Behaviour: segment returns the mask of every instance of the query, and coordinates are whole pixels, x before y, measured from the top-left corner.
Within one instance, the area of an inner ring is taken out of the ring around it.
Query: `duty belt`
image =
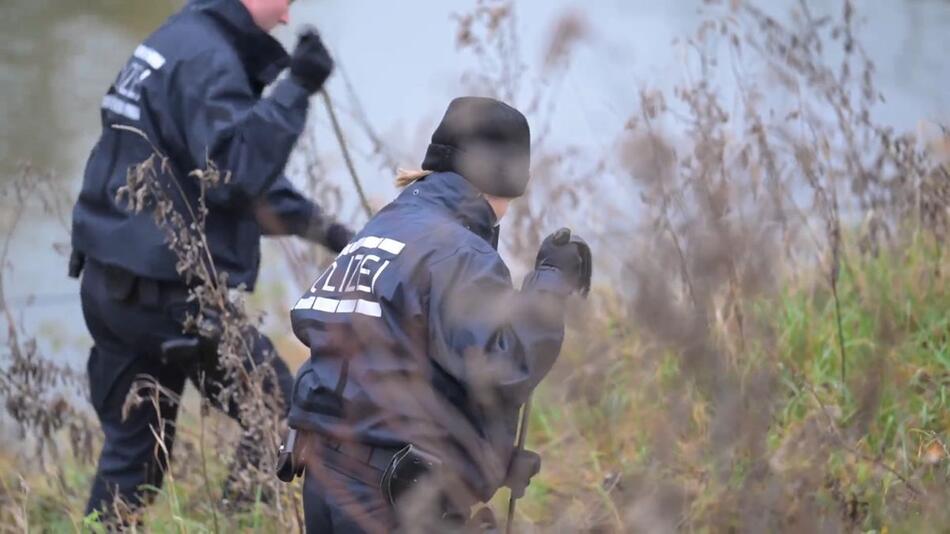
[[[311,435],[310,439],[320,440],[321,447],[315,451],[320,460],[329,468],[356,479],[372,487],[379,488],[384,475],[398,449],[384,448],[353,442],[337,442],[325,439],[315,435]]]
[[[359,481],[371,487],[379,489],[383,497],[391,506],[396,507],[401,495],[416,485],[422,478],[441,470],[442,462],[438,458],[411,445],[396,449],[369,445],[353,442],[340,442],[312,432],[291,429],[278,457],[277,477],[289,483],[306,469],[330,469]],[[469,521],[469,510],[474,501],[463,505],[451,501],[447,493],[440,493],[438,500],[440,519],[449,523],[462,525]],[[482,509],[476,523],[494,524],[494,519],[489,509]]]
[[[304,468],[315,462],[374,487],[380,487],[384,475],[398,449],[378,447],[349,441],[345,442],[331,439],[310,431],[291,429],[278,457],[277,477],[286,482],[292,481],[294,477],[302,475]]]

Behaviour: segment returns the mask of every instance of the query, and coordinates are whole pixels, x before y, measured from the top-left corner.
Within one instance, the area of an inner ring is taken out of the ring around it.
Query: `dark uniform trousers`
[[[384,499],[378,487],[370,485],[322,465],[322,471],[307,470],[303,487],[303,499],[306,533],[311,534],[365,534],[388,533],[408,534],[485,533],[498,532],[493,528],[469,524],[467,514],[444,514],[441,502],[419,501],[401,507],[396,512]]]
[[[97,510],[108,515],[117,496],[134,508],[147,500],[143,486],[159,487],[173,447],[178,406],[163,395],[157,411],[153,402],[147,400],[131,410],[123,420],[122,407],[133,382],[142,375],[150,376],[167,391],[176,396],[181,394],[188,378],[218,408],[237,418],[237,406],[221,406],[216,397],[225,378],[218,365],[214,348],[210,347],[200,352],[192,359],[179,362],[163,362],[160,345],[165,341],[183,337],[182,322],[190,306],[187,300],[187,288],[182,284],[138,278],[124,271],[88,261],[81,281],[81,298],[84,317],[94,342],[88,362],[88,371],[91,400],[101,424],[105,437],[87,507],[87,513]],[[256,332],[252,358],[256,365],[269,361],[276,371],[278,393],[287,404],[292,386],[292,377],[285,363],[277,356],[269,339]],[[153,430],[163,439],[163,447],[159,446]]]
[[[374,534],[378,533],[425,534],[468,533],[489,534],[498,532],[492,516],[469,519],[467,512],[446,513],[445,500],[424,495],[412,502],[397,505],[397,511],[384,499],[378,487],[371,485],[324,466],[318,471],[308,469],[305,475],[303,490],[303,499],[306,533],[311,534]],[[479,523],[479,519],[486,519],[485,523]]]
[[[478,521],[469,521],[469,509],[474,502],[466,496],[464,505],[452,506],[441,486],[426,478],[393,505],[384,497],[379,482],[398,449],[388,449],[353,443],[342,444],[317,438],[317,443],[307,455],[303,489],[303,501],[307,534],[373,534],[377,533],[430,534],[453,532],[495,532],[491,527],[478,525]],[[352,463],[360,463],[363,467],[356,471]]]
[[[311,534],[321,533],[337,534],[389,533],[395,530],[396,520],[389,504],[383,498],[380,489],[328,468],[318,470],[307,468],[303,486],[303,502],[306,533]]]

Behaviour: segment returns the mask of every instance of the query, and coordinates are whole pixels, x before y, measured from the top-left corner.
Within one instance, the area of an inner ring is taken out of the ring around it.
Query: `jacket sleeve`
[[[222,171],[230,171],[230,181],[209,190],[209,202],[229,206],[242,205],[265,194],[282,173],[292,150],[304,127],[307,114],[309,93],[289,76],[281,80],[267,97],[258,98],[253,91],[245,73],[236,60],[224,57],[219,53],[206,53],[186,61],[179,66],[172,91],[179,98],[178,117],[187,150],[195,168],[205,168],[209,160]]]
[[[526,401],[535,387],[551,369],[560,351],[564,333],[563,300],[569,290],[555,272],[536,271],[528,275],[522,291],[516,291],[513,287],[508,269],[495,251],[461,250],[432,266],[429,305],[429,354],[441,368],[462,383],[467,384],[479,403],[491,406],[500,402],[505,407],[516,407]]]
[[[296,235],[312,241],[325,244],[327,228],[333,221],[326,217],[322,209],[302,194],[282,173],[270,186],[262,198],[258,199],[255,205],[255,215],[264,235]]]

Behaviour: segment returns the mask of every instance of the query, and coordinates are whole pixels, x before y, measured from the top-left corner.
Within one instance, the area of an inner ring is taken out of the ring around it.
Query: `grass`
[[[719,531],[731,523],[744,525],[742,503],[729,503],[753,488],[767,489],[770,484],[798,487],[775,490],[791,499],[807,496],[816,511],[863,531],[915,531],[924,524],[938,532],[949,524],[945,511],[928,508],[926,495],[945,495],[950,474],[947,447],[950,430],[950,320],[945,272],[947,264],[933,244],[918,238],[910,246],[874,258],[851,254],[840,285],[848,374],[842,383],[833,301],[828,288],[813,278],[787,284],[776,296],[750,301],[752,323],[760,333],[746,353],[732,356],[729,367],[738,399],[729,400],[683,373],[683,361],[674,351],[654,352],[635,327],[625,333],[609,327],[601,333],[608,355],[581,348],[591,340],[583,338],[567,349],[559,370],[570,369],[567,379],[545,382],[532,419],[531,446],[545,451],[545,470],[522,504],[524,519],[551,525],[583,494],[586,525],[637,522],[630,515],[617,522],[615,509],[627,510],[649,500],[658,487],[669,486],[686,518],[678,528]],[[760,431],[722,422],[730,417],[753,417],[764,410],[767,423]],[[736,429],[739,435],[725,440],[715,437],[716,426]],[[793,523],[772,518],[774,528],[794,530]],[[570,385],[579,379],[587,382],[578,396]],[[767,388],[756,385],[756,375],[769,375]],[[771,505],[792,506],[788,499],[775,499]],[[790,507],[786,519],[798,513]]]
[[[950,264],[930,241],[919,237],[906,246],[871,258],[851,251],[839,285],[849,373],[842,382],[833,299],[821,277],[803,276],[785,284],[774,295],[745,300],[748,340],[745,351],[716,350],[727,363],[718,387],[691,371],[677,348],[658,342],[631,321],[623,306],[602,295],[608,312],[570,334],[558,366],[536,394],[528,445],[543,454],[543,469],[519,504],[517,522],[528,531],[614,531],[675,529],[700,532],[749,531],[804,531],[821,524],[861,532],[941,532],[950,522],[945,505],[950,474],[950,321],[946,271]],[[9,456],[2,460],[4,529],[57,532],[101,531],[101,526],[81,513],[94,466],[65,458],[57,465],[27,472]],[[173,472],[145,516],[142,529],[153,532],[211,532],[214,527],[209,492],[218,497],[228,462],[219,454],[209,454],[209,481],[204,480],[196,463],[200,422],[196,410],[185,410]],[[220,531],[283,532],[294,525],[277,525],[269,508],[259,502],[242,513],[218,513]],[[730,330],[721,324],[710,336],[716,346],[725,346]],[[508,492],[501,490],[492,503],[499,518],[503,517]],[[214,426],[228,424],[212,416]],[[227,434],[219,427],[211,435]]]

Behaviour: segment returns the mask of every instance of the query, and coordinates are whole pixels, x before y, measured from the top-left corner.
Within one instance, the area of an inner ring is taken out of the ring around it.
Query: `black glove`
[[[291,73],[295,80],[312,93],[318,92],[333,70],[334,63],[315,28],[308,26],[300,33],[297,45],[292,56],[290,66]]]
[[[516,449],[513,453],[508,469],[504,485],[510,488],[513,498],[521,498],[524,494],[527,487],[530,483],[531,479],[540,472],[541,462],[541,458],[536,452],[522,449],[520,450]]]
[[[571,230],[567,228],[562,228],[545,238],[540,247],[536,262],[536,270],[551,269],[558,270],[569,284],[580,294],[586,296],[590,289],[592,270],[592,265],[590,248],[583,239],[578,236],[572,236]]]
[[[338,223],[332,223],[327,229],[325,243],[330,250],[338,253],[346,247],[352,239],[354,234],[350,229]]]

